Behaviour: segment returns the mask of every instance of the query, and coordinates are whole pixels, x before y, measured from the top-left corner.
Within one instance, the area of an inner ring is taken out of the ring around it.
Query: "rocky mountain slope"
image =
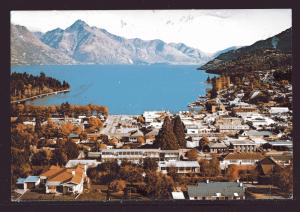
[[[125,64],[154,63],[186,64],[202,64],[206,62],[210,59],[206,54],[197,49],[189,47],[183,44],[168,44],[160,40],[154,40],[146,41],[138,38],[132,39],[127,39],[110,33],[103,29],[95,27],[91,27],[81,20],[78,20],[65,30],[58,28],[46,33],[41,37],[41,41],[50,46],[68,55],[80,63],[112,64]]]
[[[76,62],[71,58],[65,54],[60,52],[60,51],[52,48],[40,41],[32,32],[28,31],[25,27],[17,25],[11,25],[11,64],[14,65],[42,64],[71,64]]]

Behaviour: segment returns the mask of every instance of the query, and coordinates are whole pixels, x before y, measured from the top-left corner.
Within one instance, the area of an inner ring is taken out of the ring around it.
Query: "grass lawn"
[[[77,195],[73,195],[71,194],[67,195],[57,194],[47,194],[40,192],[27,191],[20,199],[20,201],[106,201],[107,195],[107,185],[91,185],[89,189],[85,188],[83,193],[81,194],[76,198]],[[124,200],[124,193],[122,192],[112,192],[110,195],[110,201],[115,201],[126,200],[125,198]],[[133,193],[133,192],[128,194],[128,196],[127,200],[150,200],[148,198],[138,193]]]
[[[247,188],[247,192],[249,195],[249,199],[272,199],[277,197],[284,198],[288,198],[288,194],[282,193],[278,187],[267,185],[256,185],[255,187],[251,187]]]

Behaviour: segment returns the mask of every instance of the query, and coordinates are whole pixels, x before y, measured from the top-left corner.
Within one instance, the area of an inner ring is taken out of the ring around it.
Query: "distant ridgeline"
[[[48,93],[60,91],[69,89],[70,85],[66,82],[65,81],[61,82],[59,80],[49,77],[46,76],[43,72],[38,76],[34,76],[25,72],[26,73],[12,73],[11,76],[10,89],[11,101],[20,100],[26,98],[32,97],[43,94]]]
[[[280,80],[291,80],[292,58],[292,28],[290,28],[276,35],[265,40],[258,41],[252,45],[229,51],[220,55],[214,59],[199,68],[199,69],[204,70],[209,73],[221,74],[225,74],[233,76],[239,75],[243,75],[246,73],[250,74],[256,71],[275,70],[274,75],[275,79]]]

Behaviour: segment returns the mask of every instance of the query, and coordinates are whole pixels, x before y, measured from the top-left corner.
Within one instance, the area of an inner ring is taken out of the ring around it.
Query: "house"
[[[265,158],[258,162],[257,165],[257,169],[259,174],[259,178],[258,179],[259,183],[266,184],[272,183],[272,179],[275,172],[283,168],[271,157],[265,157]]]
[[[275,170],[281,168],[281,166],[271,157],[265,157],[265,158],[257,162],[257,168],[258,170],[260,175],[268,176],[273,174]]]
[[[146,143],[148,141],[154,141],[156,136],[158,135],[159,130],[154,128],[155,129],[153,129],[149,132],[145,134]]]
[[[256,106],[252,105],[246,105],[242,106],[234,107],[232,110],[232,112],[238,116],[243,116],[247,115],[249,116],[253,114],[253,113],[257,113],[258,111]]]
[[[191,140],[186,140],[186,147],[189,148],[194,148],[199,146],[199,144],[200,140],[190,139]]]
[[[190,200],[240,200],[245,199],[245,189],[242,183],[236,182],[211,182],[207,181],[205,184],[205,182],[199,183],[196,185],[191,185],[187,186],[187,192]]]
[[[210,142],[208,145],[208,151],[212,153],[223,153],[228,151],[228,146],[226,145],[222,142]]]
[[[198,162],[196,161],[160,161],[158,164],[158,170],[163,173],[166,174],[169,172],[170,168],[175,168],[176,172],[176,173],[180,174],[193,173],[200,173],[200,166]]]
[[[250,131],[245,131],[240,135],[245,136],[246,136],[250,138],[266,138],[272,136],[273,133],[270,131],[262,131],[252,130],[248,130]]]
[[[224,133],[235,133],[241,130],[249,130],[249,126],[247,124],[243,124],[241,118],[234,117],[230,117],[224,116],[226,117],[222,117],[217,120],[216,121],[215,125],[219,131],[219,132]]]
[[[270,152],[266,152],[265,155],[270,157],[278,164],[283,167],[290,165],[291,165],[293,158],[293,153],[291,152],[282,152],[272,151]]]
[[[29,176],[25,178],[18,178],[16,184],[17,184],[17,188],[19,189],[26,190],[24,191],[34,189],[40,184],[40,180],[41,181],[39,176]]]
[[[272,124],[273,124],[277,123],[272,119],[270,118],[257,113],[253,113],[252,115],[242,116],[242,118],[244,121],[245,122],[251,122],[253,127],[257,128],[255,129],[259,129],[263,126],[268,126]]]
[[[229,141],[229,150],[237,152],[253,152],[257,150],[257,146],[256,145],[253,141],[246,139],[230,139],[226,141],[228,143]]]
[[[58,193],[67,194],[72,193],[74,194],[83,192],[83,184],[86,178],[86,166],[81,164],[80,164],[75,167],[71,168],[63,168],[52,166],[51,165],[50,169],[40,175],[41,179],[42,177],[44,181],[45,189],[46,193]]]
[[[276,114],[285,113],[289,112],[289,108],[287,107],[271,107],[269,111],[271,115],[272,114]]]
[[[128,142],[133,142],[133,143],[137,142],[139,137],[143,137],[144,136],[143,132],[142,132],[139,130],[134,130],[130,132],[129,133],[128,137],[126,137]]]
[[[60,173],[64,171],[64,168],[57,166],[53,166],[52,164],[49,169],[41,174],[40,173],[41,184],[45,185],[44,184],[48,181],[47,180],[54,177]]]
[[[95,167],[100,163],[96,161],[98,160],[89,160],[83,159],[81,160],[70,160],[66,163],[65,167],[68,168],[76,167],[77,166],[81,164],[81,165],[85,165],[87,168],[90,167]]]
[[[241,166],[245,165],[249,166],[249,165],[253,166],[253,165],[255,166],[257,162],[263,159],[264,157],[261,153],[255,152],[239,152],[235,153],[230,153],[223,158],[224,159],[220,161],[220,168],[223,170],[227,169],[230,165],[241,165]]]
[[[185,125],[186,130],[186,134],[189,134],[193,135],[194,134],[198,134],[199,133],[198,128],[198,126],[193,124],[189,125]]]

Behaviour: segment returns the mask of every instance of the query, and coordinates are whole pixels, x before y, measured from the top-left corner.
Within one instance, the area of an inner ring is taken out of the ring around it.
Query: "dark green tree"
[[[185,132],[185,127],[179,115],[177,115],[173,120],[173,131],[177,139],[177,141],[179,145],[181,148],[185,148],[186,147]]]
[[[175,135],[173,131],[173,127],[170,118],[167,116],[164,120],[163,126],[162,127],[159,131],[158,135],[156,137],[155,145],[153,146],[159,147],[164,150],[175,150],[179,148],[179,147],[176,136]]]
[[[77,146],[74,142],[70,141],[67,141],[64,145],[63,152],[64,150],[64,152],[67,156],[68,160],[72,159],[76,159],[78,157],[79,153],[78,147]]]

